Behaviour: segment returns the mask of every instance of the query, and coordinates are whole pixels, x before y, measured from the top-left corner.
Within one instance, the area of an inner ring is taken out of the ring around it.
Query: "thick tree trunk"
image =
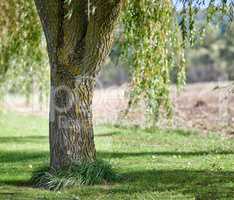
[[[72,0],[70,5],[67,5],[64,0],[35,0],[36,5],[43,27],[46,36],[51,68],[51,94],[50,117],[50,144],[51,168],[59,169],[70,165],[74,162],[94,161],[96,157],[92,120],[92,110],[91,110],[93,91],[95,84],[95,78],[100,69],[101,65],[108,53],[111,47],[113,39],[113,29],[122,8],[123,0]],[[68,20],[65,16],[72,10],[72,15]]]
[[[56,74],[55,78],[56,86],[55,88],[52,88],[52,94],[50,114],[50,138],[51,166],[54,168],[58,168],[71,165],[73,163],[71,162],[94,161],[96,155],[94,141],[93,127],[92,122],[92,109],[91,109],[93,93],[94,83],[94,79],[86,77],[81,77],[67,78],[60,74]]]

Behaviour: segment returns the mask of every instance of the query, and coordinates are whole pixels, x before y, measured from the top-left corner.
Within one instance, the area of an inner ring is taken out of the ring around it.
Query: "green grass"
[[[123,178],[116,183],[90,186],[78,186],[73,188],[55,192],[34,188],[30,185],[30,181],[33,171],[48,164],[49,155],[48,152],[48,135],[47,120],[39,117],[17,115],[14,113],[2,113],[0,116],[0,199],[74,199],[89,200],[130,199],[145,199],[150,200],[157,199],[161,200],[168,199],[181,200],[186,199],[208,200],[225,199],[229,200],[234,199],[234,139],[227,138],[216,134],[210,134],[207,136],[193,132],[189,132],[178,130],[158,130],[150,131],[139,129],[115,127],[106,125],[96,127],[95,131],[96,135],[95,139],[98,153],[98,157],[110,162],[115,169]]]

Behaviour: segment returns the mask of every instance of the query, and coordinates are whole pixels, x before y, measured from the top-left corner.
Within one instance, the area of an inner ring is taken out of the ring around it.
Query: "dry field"
[[[210,131],[220,133],[224,133],[230,136],[234,136],[234,94],[231,90],[230,83],[200,83],[188,85],[179,94],[173,86],[172,89],[172,96],[174,107],[174,114],[172,126],[175,128],[196,129],[201,130],[205,133]],[[105,89],[99,89],[95,91],[93,108],[94,120],[96,124],[105,123],[117,124],[122,123],[140,126],[140,125],[144,126],[146,123],[144,112],[144,106],[141,105],[137,107],[128,114],[127,118],[123,119],[122,114],[126,107],[128,102],[127,96],[127,86],[124,85],[120,87],[112,87]],[[28,114],[43,115],[47,116],[48,111],[48,107],[47,105],[41,108],[37,103],[33,103],[27,106],[23,98],[9,96],[5,98],[4,108]],[[167,126],[167,120],[163,119],[159,121],[159,126]]]

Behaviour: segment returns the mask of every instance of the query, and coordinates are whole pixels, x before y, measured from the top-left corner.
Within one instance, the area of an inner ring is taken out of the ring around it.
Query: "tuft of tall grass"
[[[41,169],[35,172],[31,180],[34,186],[51,190],[57,191],[62,189],[76,186],[87,185],[102,184],[111,182],[117,180],[119,176],[115,172],[112,167],[110,163],[102,160],[98,160],[91,162],[75,163],[67,168],[60,170],[56,170],[47,168]]]

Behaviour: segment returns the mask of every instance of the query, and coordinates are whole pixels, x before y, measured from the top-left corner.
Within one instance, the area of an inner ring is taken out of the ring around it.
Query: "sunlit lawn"
[[[98,157],[105,159],[111,162],[114,167],[122,177],[121,181],[107,185],[85,186],[73,188],[58,192],[52,192],[33,188],[30,184],[29,180],[33,171],[40,166],[48,165],[49,154],[48,153],[48,135],[47,120],[43,118],[38,117],[18,115],[14,113],[2,113],[0,116],[0,199],[79,199],[83,200],[124,199],[147,199],[151,200],[156,199],[173,199],[177,200],[186,199],[216,200],[217,199],[234,199],[234,139],[226,138],[213,133],[207,136],[193,132],[179,131],[158,131],[160,130],[149,131],[140,129],[115,127],[111,126],[99,126],[95,128],[96,135],[95,139],[98,153]]]

